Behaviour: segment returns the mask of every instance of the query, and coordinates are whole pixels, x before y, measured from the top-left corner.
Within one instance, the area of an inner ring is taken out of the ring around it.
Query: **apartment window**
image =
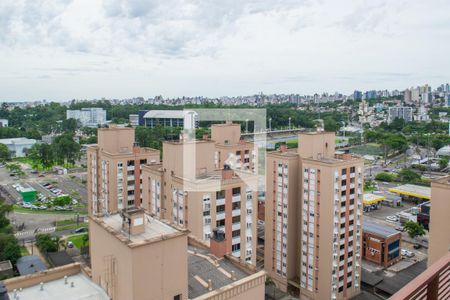
[[[226,226],[225,225],[225,220],[218,220],[220,221],[216,221],[216,227]]]
[[[141,159],[140,162],[141,166],[142,165],[147,163],[147,159]]]
[[[225,210],[225,205],[219,205],[217,206],[216,207],[216,211],[217,213],[224,212]]]
[[[350,173],[355,173],[355,167],[351,167],[350,169]]]
[[[350,288],[352,286],[352,282],[348,282],[350,283],[347,283],[347,288]]]
[[[173,297],[175,298],[172,299],[177,300],[182,300],[182,296],[183,295],[179,294]]]
[[[127,162],[127,166],[134,166],[134,160],[130,160]]]
[[[232,191],[233,196],[238,195],[240,195],[240,187],[235,187],[237,188],[233,188]]]
[[[240,216],[236,216],[232,218],[232,223],[240,223]]]
[[[240,204],[242,203],[238,202],[234,202],[233,204],[232,202],[232,210],[240,209],[241,205]]]
[[[233,245],[232,246],[232,252],[237,251],[241,250],[240,249],[240,243],[237,244]]]
[[[221,199],[225,198],[225,191],[223,190],[216,192],[216,199]]]
[[[236,231],[232,231],[232,237],[236,237],[240,236],[240,230],[234,230]]]
[[[343,286],[339,287],[339,291],[338,289],[339,293],[343,292]]]
[[[347,169],[345,168],[343,169],[342,170],[342,175],[346,175],[347,173]]]

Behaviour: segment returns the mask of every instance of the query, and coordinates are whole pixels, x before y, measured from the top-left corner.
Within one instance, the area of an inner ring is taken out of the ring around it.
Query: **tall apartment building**
[[[450,200],[449,196],[450,192],[450,176],[449,176],[435,180],[431,184],[431,202],[429,232],[429,245],[428,266],[430,266],[444,256],[450,251],[450,233],[448,229],[450,228],[450,220],[449,216],[450,208]]]
[[[257,175],[253,173],[257,164],[256,160],[253,156],[253,144],[240,142],[240,126],[233,124],[222,125],[224,126],[213,126],[211,130],[213,139],[194,140],[184,137],[177,141],[163,141],[163,158],[162,163],[143,167],[143,207],[150,213],[178,225],[189,229],[193,235],[213,247],[220,248],[221,254],[231,254],[253,264],[256,264]],[[224,234],[225,239],[219,242],[217,239],[211,240],[214,231],[218,235]]]
[[[390,107],[388,111],[388,123],[394,122],[393,121],[397,118],[402,119],[406,122],[411,122],[412,120],[412,108],[410,107],[404,107],[397,106],[393,107]]]
[[[92,127],[96,127],[99,125],[103,125],[107,123],[106,116],[106,111],[101,108],[83,108],[80,110],[66,110],[66,118],[68,119],[73,118],[80,122],[82,126]]]
[[[142,200],[142,182],[141,169],[143,165],[159,162],[159,151],[154,149],[149,148],[139,147],[135,142],[134,128],[121,127],[117,126],[111,126],[108,128],[99,128],[97,132],[98,142],[96,145],[90,145],[87,149],[87,168],[88,176],[87,185],[88,203],[89,205],[88,210],[90,214],[102,213],[104,212],[113,213],[130,206],[134,206],[139,207]]]
[[[268,274],[281,289],[298,291],[302,299],[348,299],[359,293],[360,287],[361,244],[362,230],[361,226],[363,187],[363,161],[347,154],[335,155],[335,134],[323,132],[299,133],[299,145],[296,152],[287,150],[284,145],[279,151],[268,153],[266,161],[266,173],[267,179],[265,209],[265,269]]]

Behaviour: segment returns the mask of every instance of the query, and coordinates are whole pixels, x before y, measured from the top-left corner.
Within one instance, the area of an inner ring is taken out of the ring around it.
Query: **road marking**
[[[15,232],[15,237],[28,236],[40,233],[48,233],[55,232],[56,228],[57,227],[48,227],[46,228],[39,228],[36,230],[21,231],[16,233]]]

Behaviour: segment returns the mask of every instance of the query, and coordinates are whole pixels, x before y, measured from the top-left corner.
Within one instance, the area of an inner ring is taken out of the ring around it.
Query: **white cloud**
[[[447,14],[450,4],[447,0],[411,1],[354,0],[339,1],[329,0],[308,1],[282,0],[132,0],[2,0],[0,4],[0,78],[0,99],[67,99],[74,98],[150,96],[161,94],[168,96],[193,95],[209,95],[213,96],[247,94],[258,92],[294,92],[299,93],[349,91],[356,88],[404,88],[410,85],[427,82],[436,84],[449,79],[450,63],[446,56],[450,49],[450,22]]]

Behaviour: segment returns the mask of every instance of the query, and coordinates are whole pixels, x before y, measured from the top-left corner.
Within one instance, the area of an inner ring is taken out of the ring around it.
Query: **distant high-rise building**
[[[405,120],[405,122],[411,122],[412,120],[412,108],[410,107],[396,106],[394,107],[389,107],[388,114],[388,123],[390,123],[396,119],[397,118]]]
[[[412,101],[412,93],[410,89],[406,89],[404,92],[404,102],[409,103],[413,102]]]
[[[265,237],[265,269],[274,282],[283,290],[298,290],[301,299],[349,299],[359,293],[361,276],[362,203],[363,191],[363,160],[349,155],[335,155],[335,133],[316,132],[299,134],[299,145],[296,152],[287,150],[283,145],[279,151],[268,153],[266,163]]]
[[[450,227],[450,217],[449,219],[450,205],[449,197],[450,191],[450,176],[448,176],[431,182],[431,201],[432,201],[430,214],[429,235],[428,266],[431,265],[445,255],[450,251],[450,231],[448,230]]]
[[[357,90],[355,90],[353,94],[353,99],[356,100],[361,100],[362,98],[362,92]]]
[[[129,117],[129,124],[134,127],[139,125],[139,115],[137,114],[130,114]]]
[[[411,101],[414,102],[419,102],[420,100],[420,96],[421,92],[419,87],[415,87],[417,88],[411,88]]]
[[[104,125],[107,123],[106,116],[106,111],[101,108],[83,108],[80,110],[67,110],[66,115],[67,120],[71,118],[75,119],[81,123],[81,126],[92,127],[96,127],[99,125]]]

